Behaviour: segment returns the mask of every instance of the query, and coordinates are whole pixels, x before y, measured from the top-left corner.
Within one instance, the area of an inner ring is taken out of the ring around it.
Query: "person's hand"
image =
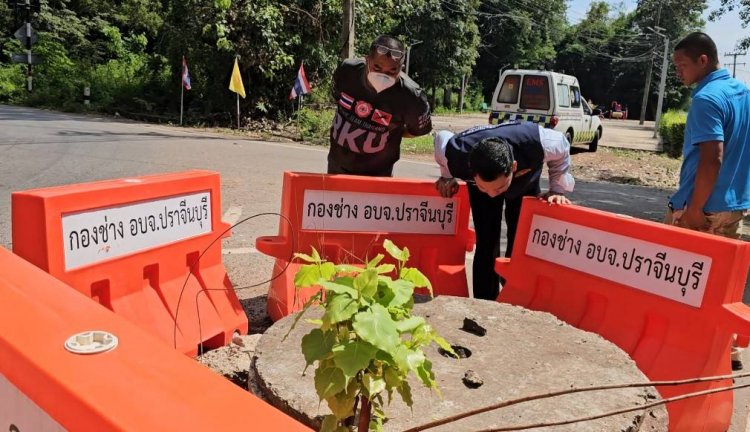
[[[677,222],[679,226],[693,230],[704,230],[708,223],[702,209],[692,210],[691,208],[687,208]]]
[[[435,187],[442,197],[449,198],[456,194],[458,191],[459,186],[457,180],[454,178],[450,178],[440,177],[435,183]]]
[[[545,201],[551,205],[555,204],[560,205],[568,205],[572,202],[562,194],[555,192],[549,191],[545,193],[538,196],[541,200]]]

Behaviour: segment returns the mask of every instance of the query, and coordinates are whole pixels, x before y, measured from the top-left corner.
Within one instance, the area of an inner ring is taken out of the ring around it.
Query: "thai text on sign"
[[[211,232],[212,228],[211,216],[211,192],[196,193],[152,200],[135,204],[131,204],[63,215],[62,220],[65,269],[69,270],[139,251],[168,244]]]
[[[710,257],[650,242],[611,233],[534,214],[525,254],[541,259],[686,304],[695,307],[701,306],[712,261]]]
[[[422,234],[454,235],[456,228],[456,200],[432,196],[385,194],[315,190],[305,190],[302,214],[302,229],[324,231],[382,232]]]

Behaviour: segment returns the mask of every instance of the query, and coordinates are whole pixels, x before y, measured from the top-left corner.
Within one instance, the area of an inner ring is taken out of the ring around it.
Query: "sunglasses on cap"
[[[373,49],[375,49],[377,53],[381,55],[385,55],[389,54],[391,58],[395,60],[399,60],[403,58],[405,52],[391,48],[381,45],[372,45]]]

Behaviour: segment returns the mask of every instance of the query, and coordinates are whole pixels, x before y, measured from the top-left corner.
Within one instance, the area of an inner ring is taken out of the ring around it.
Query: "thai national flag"
[[[188,69],[187,63],[185,58],[183,55],[182,62],[182,84],[186,90],[191,90],[191,82]]]
[[[350,111],[354,103],[354,98],[343,92],[341,92],[338,103],[344,108]]]
[[[291,100],[296,98],[301,95],[305,95],[310,93],[311,87],[306,77],[305,71],[302,63],[301,62],[298,72],[294,85],[290,93],[289,98]]]

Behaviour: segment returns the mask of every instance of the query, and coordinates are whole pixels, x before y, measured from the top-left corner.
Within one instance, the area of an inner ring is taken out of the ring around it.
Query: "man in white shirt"
[[[473,292],[475,298],[495,300],[499,292],[500,277],[494,271],[495,259],[499,256],[502,215],[504,206],[507,229],[507,245],[505,256],[510,258],[523,198],[527,196],[537,196],[552,204],[571,204],[564,194],[573,190],[575,182],[570,172],[570,145],[562,133],[542,127],[534,123],[515,123],[496,125],[485,125],[472,128],[457,134],[447,131],[439,131],[434,140],[436,162],[440,165],[441,176],[434,185],[443,197],[450,197],[458,191],[458,178],[468,183],[472,213],[477,240],[473,266]],[[548,164],[550,189],[547,193],[541,194],[540,179],[544,163]]]

